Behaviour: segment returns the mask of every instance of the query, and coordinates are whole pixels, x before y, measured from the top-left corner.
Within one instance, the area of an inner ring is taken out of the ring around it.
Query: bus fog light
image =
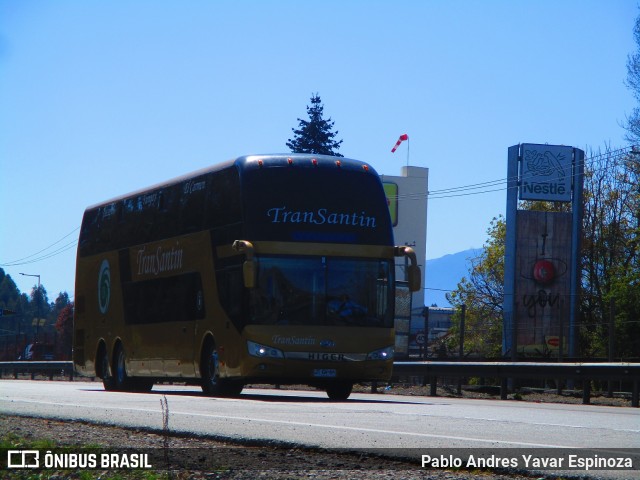
[[[389,360],[394,358],[394,349],[393,345],[388,347],[370,352],[367,356],[367,360]]]
[[[284,354],[281,350],[271,347],[259,344],[251,341],[247,341],[248,352],[252,356],[260,358],[284,358]]]

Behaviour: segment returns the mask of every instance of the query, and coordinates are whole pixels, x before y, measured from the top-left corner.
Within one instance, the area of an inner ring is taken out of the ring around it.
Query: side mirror
[[[242,240],[235,240],[232,245],[233,249],[238,252],[245,252],[246,258],[245,262],[243,264],[243,279],[245,287],[252,290],[256,286],[257,268],[257,263],[254,257],[254,248],[250,241]]]
[[[415,265],[409,265],[408,270],[408,285],[411,292],[414,292],[420,290],[421,284],[421,270],[419,266]]]
[[[257,271],[255,258],[250,260],[246,260],[243,264],[243,276],[244,286],[249,289],[255,288],[256,284],[256,277]]]
[[[421,279],[422,277],[421,270],[417,263],[417,258],[415,252],[411,247],[405,246],[395,247],[395,255],[407,257],[409,259],[409,263],[407,267],[407,280],[409,289],[412,293],[421,289]]]

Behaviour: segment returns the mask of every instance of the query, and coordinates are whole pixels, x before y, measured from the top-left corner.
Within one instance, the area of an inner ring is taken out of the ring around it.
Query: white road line
[[[209,414],[175,411],[171,410],[171,415],[178,415],[194,417],[200,417],[223,420],[227,420],[252,421],[261,423],[308,427],[374,433],[399,436],[403,435],[407,436],[427,438],[435,438],[484,443],[491,443],[507,445],[514,445],[538,448],[579,448],[575,446],[554,445],[539,443],[517,442],[508,441],[497,439],[487,439],[459,436],[453,436],[413,432],[409,432],[358,427],[341,426],[326,424],[257,418]],[[72,404],[33,400],[19,400],[19,402],[24,403],[38,404],[56,406],[67,406],[77,408],[86,408],[94,410],[96,405]],[[111,406],[106,408],[111,410],[126,411],[132,411],[159,414],[162,413],[157,409]],[[0,399],[0,401],[7,401],[15,404],[15,400]]]

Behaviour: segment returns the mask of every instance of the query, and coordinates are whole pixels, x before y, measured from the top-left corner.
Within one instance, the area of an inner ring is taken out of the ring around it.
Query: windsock
[[[409,138],[407,134],[401,134],[399,138],[395,145],[392,149],[391,152],[394,153],[398,147],[399,147],[402,142],[408,140],[408,138]]]

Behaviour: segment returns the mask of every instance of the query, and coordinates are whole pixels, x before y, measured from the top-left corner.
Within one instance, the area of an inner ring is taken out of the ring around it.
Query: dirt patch
[[[0,434],[7,448],[17,447],[28,448],[34,445],[55,451],[55,447],[88,447],[98,449],[133,449],[138,452],[151,452],[157,477],[148,476],[149,471],[90,471],[91,477],[86,472],[59,470],[46,471],[37,477],[28,477],[54,480],[95,478],[109,479],[169,478],[179,480],[217,479],[222,480],[271,480],[292,479],[338,480],[357,479],[388,480],[399,478],[405,479],[460,480],[482,479],[491,480],[531,480],[528,475],[477,471],[471,472],[422,469],[418,462],[396,460],[374,455],[281,446],[257,445],[224,442],[201,437],[187,437],[133,429],[127,429],[79,422],[15,416],[2,416],[0,420]],[[2,478],[17,479],[28,478],[20,476],[5,476]],[[164,461],[163,451],[169,452],[168,461]],[[9,445],[8,441],[18,444]]]

